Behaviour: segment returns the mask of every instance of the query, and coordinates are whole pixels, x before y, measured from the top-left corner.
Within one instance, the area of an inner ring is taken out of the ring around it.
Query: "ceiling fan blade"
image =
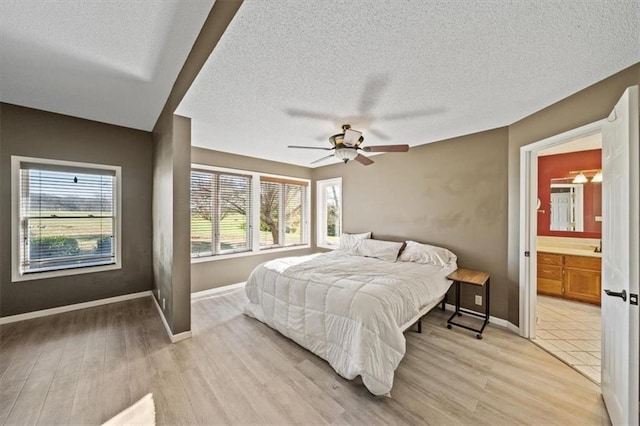
[[[382,132],[374,128],[370,128],[366,131],[371,134],[382,140],[390,140],[391,138],[389,136]]]
[[[389,76],[384,74],[382,75],[375,75],[368,77],[363,91],[361,97],[358,108],[358,112],[362,115],[370,114],[379,102],[382,95],[390,81]]]
[[[315,164],[326,160],[330,158],[334,157],[334,154],[331,154],[331,155],[315,160],[309,164]]]
[[[325,150],[333,150],[333,148],[320,147],[302,146],[297,146],[289,145],[288,148],[306,149]]]
[[[381,120],[398,120],[416,118],[431,115],[440,114],[445,112],[445,108],[437,107],[432,108],[419,110],[409,111],[398,113],[394,113],[383,115],[378,118]]]
[[[320,120],[333,121],[339,120],[339,118],[331,114],[306,110],[291,108],[284,110],[288,115],[292,117],[298,117],[314,119]]]
[[[352,147],[356,145],[362,136],[362,132],[357,131],[352,129],[346,129],[344,133],[343,142],[344,145],[348,147]]]
[[[361,148],[366,152],[407,152],[409,149],[409,145],[387,145],[369,146]]]
[[[370,165],[374,163],[374,161],[367,157],[360,154],[357,155],[354,160],[366,166]]]

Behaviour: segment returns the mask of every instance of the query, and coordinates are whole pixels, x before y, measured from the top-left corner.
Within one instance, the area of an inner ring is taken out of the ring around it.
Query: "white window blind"
[[[116,264],[116,170],[79,167],[54,164],[20,162],[19,175],[19,209],[20,237],[19,269],[21,274],[112,264]]]
[[[306,182],[261,176],[260,181],[260,189],[261,193],[260,200],[260,248],[271,248],[308,244],[307,225],[307,194],[308,186]]]
[[[220,254],[244,252],[252,250],[251,197],[251,176],[227,173],[221,173],[204,170],[191,170],[191,257],[210,256]]]

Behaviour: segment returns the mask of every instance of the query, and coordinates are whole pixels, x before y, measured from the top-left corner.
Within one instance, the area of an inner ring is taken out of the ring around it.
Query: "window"
[[[325,248],[338,248],[342,227],[342,178],[335,178],[332,179],[317,181],[317,246]]]
[[[13,156],[12,161],[12,235],[13,281],[19,281],[120,268],[120,243],[119,238],[120,220],[119,193],[120,167],[38,159]]]
[[[194,164],[191,174],[191,258],[209,258],[213,256],[257,254],[262,250],[270,250],[304,246],[308,246],[309,226],[308,214],[309,208],[309,200],[308,193],[309,181],[278,176]]]
[[[270,177],[260,176],[260,248],[271,248],[307,244],[307,239],[304,227],[306,220],[305,210],[307,194],[307,183]]]
[[[251,205],[251,176],[247,176],[201,170],[192,170],[191,175],[191,254],[196,257],[247,251],[252,250]]]

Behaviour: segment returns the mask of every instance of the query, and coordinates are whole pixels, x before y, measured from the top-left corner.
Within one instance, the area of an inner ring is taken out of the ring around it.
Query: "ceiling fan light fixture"
[[[576,184],[580,184],[587,183],[588,181],[588,180],[582,171],[573,179],[572,183]]]
[[[337,148],[335,152],[335,156],[346,163],[347,162],[355,159],[358,155],[358,153],[356,149],[352,148]]]

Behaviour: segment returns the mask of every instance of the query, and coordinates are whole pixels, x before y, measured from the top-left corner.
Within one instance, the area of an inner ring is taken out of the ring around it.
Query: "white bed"
[[[360,375],[366,387],[375,395],[388,395],[393,384],[394,371],[404,356],[406,343],[403,332],[442,300],[451,283],[445,276],[456,269],[456,258],[452,253],[452,260],[445,265],[426,264],[400,261],[391,262],[369,257],[357,256],[338,250],[330,253],[299,257],[282,258],[264,263],[253,271],[246,285],[246,292],[250,302],[245,309],[246,314],[268,325],[329,362],[337,373],[350,380]]]

